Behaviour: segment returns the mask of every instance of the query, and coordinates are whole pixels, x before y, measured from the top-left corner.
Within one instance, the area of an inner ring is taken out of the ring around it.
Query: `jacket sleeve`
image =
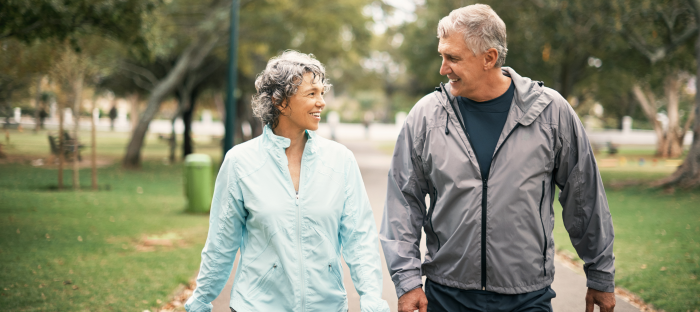
[[[555,162],[554,177],[556,183],[561,190],[559,197],[560,202],[563,208],[563,220],[573,245],[581,259],[585,262],[584,269],[587,279],[587,287],[606,292],[614,292],[615,258],[613,252],[614,230],[604,188],[594,155],[582,124],[574,111],[569,105],[564,105],[559,120],[559,141],[560,149]]]
[[[185,309],[189,312],[210,312],[213,307],[211,303],[221,292],[230,275],[237,251],[240,246],[247,216],[247,212],[243,205],[241,192],[234,169],[234,163],[231,150],[226,156],[216,179],[210,214],[209,230],[207,239],[201,255],[202,260],[196,282],[197,286],[192,295],[185,304]]]
[[[397,295],[399,298],[407,292],[422,286],[420,249],[421,229],[426,209],[425,198],[428,191],[427,182],[424,176],[421,161],[414,148],[412,120],[410,114],[397,139],[388,178],[387,194],[380,234],[380,238],[389,272],[395,285]]]
[[[382,292],[382,278],[381,261],[379,255],[377,231],[373,214],[361,175],[357,164],[351,152],[348,149],[348,155],[345,165],[345,202],[341,219],[339,236],[342,248],[343,258],[349,267],[352,279],[360,298],[361,312],[390,312],[387,302],[381,298]]]

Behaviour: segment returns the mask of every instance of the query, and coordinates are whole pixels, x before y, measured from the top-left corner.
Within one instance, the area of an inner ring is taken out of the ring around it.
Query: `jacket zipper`
[[[291,178],[291,172],[290,175],[290,181],[292,185],[292,189],[295,193],[295,204],[297,208],[297,245],[299,260],[299,267],[301,290],[301,311],[305,311],[305,291],[303,251],[302,247],[301,234],[302,229],[301,222],[301,207],[299,201],[299,192],[301,189],[304,170],[304,155],[306,151],[306,146],[303,152],[301,161],[300,165],[299,186],[299,191],[294,189],[293,181]]]
[[[481,244],[482,274],[482,290],[485,290],[486,284],[486,228],[487,206],[487,201],[488,177],[484,177],[483,180],[482,211],[482,240]],[[493,155],[491,164],[492,168],[495,159],[498,153],[507,140],[511,135],[520,125],[518,122],[511,130],[505,138],[501,144],[495,151]]]
[[[299,259],[300,276],[301,286],[301,311],[304,311],[305,299],[304,271],[303,258],[303,252],[301,243],[301,208],[299,204],[299,196],[297,192],[295,203],[297,207],[297,239]],[[300,181],[301,179],[301,171],[300,173]],[[301,189],[301,187],[298,188]]]
[[[548,245],[548,241],[546,232],[542,213],[542,206],[545,193],[545,182],[543,179],[542,184],[542,193],[540,202],[539,207],[540,218],[542,225],[544,240],[543,260],[543,264],[544,276],[547,276],[546,266],[546,262],[547,258],[546,256]]]
[[[250,295],[253,299],[255,297],[263,286],[263,285],[267,283],[269,279],[271,274],[275,271],[277,267],[277,263],[274,263],[272,267],[260,278],[260,282],[250,291]]]
[[[486,237],[486,231],[487,205],[488,177],[482,177],[482,211],[481,234],[481,282],[482,290],[486,289]],[[505,142],[510,136],[520,125],[518,122],[509,133],[499,147],[495,151],[492,158],[492,165],[495,158],[500,149],[505,143]],[[456,116],[463,130],[466,135],[470,145],[473,146],[468,132],[465,125],[460,118]],[[447,92],[444,88],[444,84],[440,83],[442,90],[445,94],[447,101],[453,109],[456,113],[457,111],[449,99]],[[475,153],[474,155],[478,163],[478,158]],[[448,117],[449,119],[449,112]]]

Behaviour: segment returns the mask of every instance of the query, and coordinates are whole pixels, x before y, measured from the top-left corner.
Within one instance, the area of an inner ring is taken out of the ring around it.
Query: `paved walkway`
[[[348,141],[342,142],[352,150],[360,167],[365,186],[373,209],[376,224],[378,228],[381,221],[385,197],[388,167],[392,158],[376,150],[371,143],[364,141]],[[555,265],[555,279],[552,287],[558,295],[553,301],[554,311],[571,312],[580,312],[585,311],[585,303],[584,299],[587,288],[585,277],[579,274],[557,261]],[[392,312],[397,312],[397,299],[394,288],[384,261],[384,257],[382,252],[383,286],[383,298],[388,302]],[[353,286],[347,266],[343,262],[345,281],[345,286],[348,292],[349,312],[360,312],[359,297]],[[231,274],[229,281],[219,297],[214,302],[214,312],[230,312],[228,305],[234,274]],[[639,310],[618,297],[615,311],[620,312],[638,312]],[[422,253],[426,250],[424,240],[421,244]],[[236,265],[234,265],[233,273],[236,269]]]

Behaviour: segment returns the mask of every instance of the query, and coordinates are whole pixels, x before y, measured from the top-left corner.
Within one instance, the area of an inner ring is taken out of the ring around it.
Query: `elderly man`
[[[586,311],[593,311],[594,303],[604,311],[614,311],[614,283],[613,226],[603,186],[587,136],[577,115],[561,95],[539,82],[520,76],[511,68],[503,67],[507,52],[505,24],[489,6],[476,4],[454,10],[438,24],[439,52],[443,59],[440,73],[449,79],[449,85],[442,84],[416,104],[409,114],[398,138],[389,175],[388,191],[380,237],[389,269],[399,297],[399,311],[551,311],[551,300],[556,295],[550,287],[554,276],[553,205],[556,184],[561,190],[559,200],[563,207],[563,220],[572,242],[582,260],[587,279]],[[427,252],[422,265],[419,248],[422,227],[426,234]],[[422,275],[426,275],[425,293],[422,288]]]

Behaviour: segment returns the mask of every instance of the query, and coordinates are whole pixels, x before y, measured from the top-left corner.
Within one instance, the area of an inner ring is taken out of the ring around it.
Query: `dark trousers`
[[[521,294],[512,295],[500,294],[494,292],[478,290],[466,290],[445,286],[426,279],[425,291],[428,302],[427,312],[507,312],[552,312],[551,299],[555,298],[556,294],[549,286],[537,291]]]

